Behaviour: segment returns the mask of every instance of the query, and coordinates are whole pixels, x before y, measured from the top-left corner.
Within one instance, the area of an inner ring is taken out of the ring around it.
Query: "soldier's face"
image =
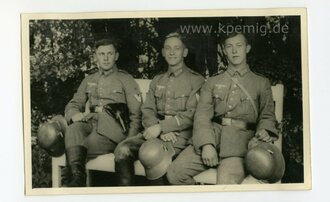
[[[247,53],[250,51],[251,47],[251,46],[247,44],[245,37],[241,34],[240,34],[233,37],[226,39],[224,46],[224,54],[227,56],[229,64],[234,65],[232,66],[237,66],[246,62]]]
[[[163,49],[162,50],[162,54],[165,59],[169,65],[169,66],[173,66],[180,65],[182,62],[183,64],[184,57],[186,57],[188,53],[188,49],[187,49],[179,38],[175,37],[172,37],[165,40]]]
[[[100,46],[96,49],[95,56],[97,63],[102,70],[106,71],[112,69],[115,64],[116,61],[118,60],[119,54],[116,50],[113,45],[104,45]]]

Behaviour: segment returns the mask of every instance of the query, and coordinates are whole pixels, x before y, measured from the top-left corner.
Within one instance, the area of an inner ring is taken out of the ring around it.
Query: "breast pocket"
[[[88,99],[95,98],[97,97],[97,83],[94,83],[90,82],[88,83],[87,84],[86,93],[88,97]]]
[[[220,90],[216,88],[215,88],[212,93],[212,97],[213,97],[215,111],[221,114],[225,111],[226,107],[226,101],[225,103],[226,95],[226,91],[224,90]]]
[[[254,108],[252,102],[257,108],[257,96],[255,95],[251,95],[250,94],[251,98],[249,97],[245,94],[241,94],[240,96],[241,106],[243,113],[244,114],[255,114]]]
[[[186,92],[179,92],[175,93],[174,99],[175,103],[176,106],[178,111],[185,111],[186,109],[187,102],[189,97],[189,94]]]
[[[163,88],[156,88],[155,93],[155,98],[157,109],[158,110],[164,110],[164,97],[165,89]]]
[[[126,103],[125,95],[125,91],[124,93],[123,89],[119,88],[110,88],[106,90],[107,93],[105,94],[106,98],[113,100],[118,103]]]

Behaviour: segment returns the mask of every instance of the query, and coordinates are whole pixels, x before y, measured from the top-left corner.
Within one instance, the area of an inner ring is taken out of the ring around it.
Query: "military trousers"
[[[95,158],[100,155],[109,153],[114,152],[115,148],[116,148],[117,144],[109,138],[105,136],[98,133],[97,132],[95,125],[92,121],[88,121],[90,122],[76,122],[68,126],[65,136],[65,147],[68,148],[75,146],[83,146],[87,148],[87,160],[89,160]]]
[[[193,177],[206,170],[210,168],[205,165],[204,166],[201,155],[197,153],[192,145],[190,145],[183,151],[180,154],[169,167],[167,171],[167,178],[170,184],[177,185],[192,185],[196,184],[196,183]],[[227,157],[225,158],[221,158],[217,167],[217,184],[240,184],[244,180],[245,176],[244,166],[244,162],[242,157]]]

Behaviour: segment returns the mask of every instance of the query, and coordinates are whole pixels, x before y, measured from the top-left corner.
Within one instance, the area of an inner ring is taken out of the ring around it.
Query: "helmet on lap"
[[[146,178],[150,180],[154,180],[159,178],[164,175],[167,171],[167,169],[171,163],[172,162],[172,158],[175,153],[174,149],[172,146],[169,142],[165,142],[157,138],[152,138],[143,143],[140,149],[139,150],[139,159],[142,165],[144,166],[146,174]]]
[[[51,156],[56,157],[60,156],[64,153],[65,149],[64,142],[64,136],[66,129],[68,125],[66,120],[63,116],[59,115],[58,115],[54,117],[48,122],[44,123],[40,126],[38,131],[37,138],[39,146],[45,150]]]

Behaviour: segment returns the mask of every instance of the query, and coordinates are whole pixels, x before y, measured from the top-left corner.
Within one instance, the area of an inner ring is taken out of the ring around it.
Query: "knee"
[[[66,132],[64,138],[66,148],[70,148],[69,147],[82,144],[83,141],[85,137],[83,134],[81,125],[77,123],[72,123],[66,130]]]
[[[70,125],[69,125],[67,129],[66,128],[65,138],[72,138],[74,136],[80,136],[82,134],[83,128],[81,124],[79,123],[74,123]]]
[[[222,185],[231,184],[241,184],[243,181],[245,176],[243,171],[242,173],[222,173],[221,176],[218,177],[217,184],[224,184]]]
[[[173,164],[171,164],[167,170],[167,172],[166,176],[169,183],[175,185],[179,183],[178,176],[176,170],[173,166]]]
[[[177,164],[173,163],[168,167],[166,176],[169,183],[173,185],[187,185],[194,184],[194,182],[193,177],[188,175],[183,170],[185,169],[180,168]]]
[[[244,180],[245,176],[244,166],[243,159],[241,158],[231,157],[233,158],[224,159],[222,166],[220,161],[220,169],[218,173],[218,177],[217,184],[242,184],[240,183]]]
[[[119,161],[126,160],[133,155],[132,154],[132,153],[128,145],[124,144],[119,144],[116,148],[114,152],[115,157],[115,161],[117,162]]]

